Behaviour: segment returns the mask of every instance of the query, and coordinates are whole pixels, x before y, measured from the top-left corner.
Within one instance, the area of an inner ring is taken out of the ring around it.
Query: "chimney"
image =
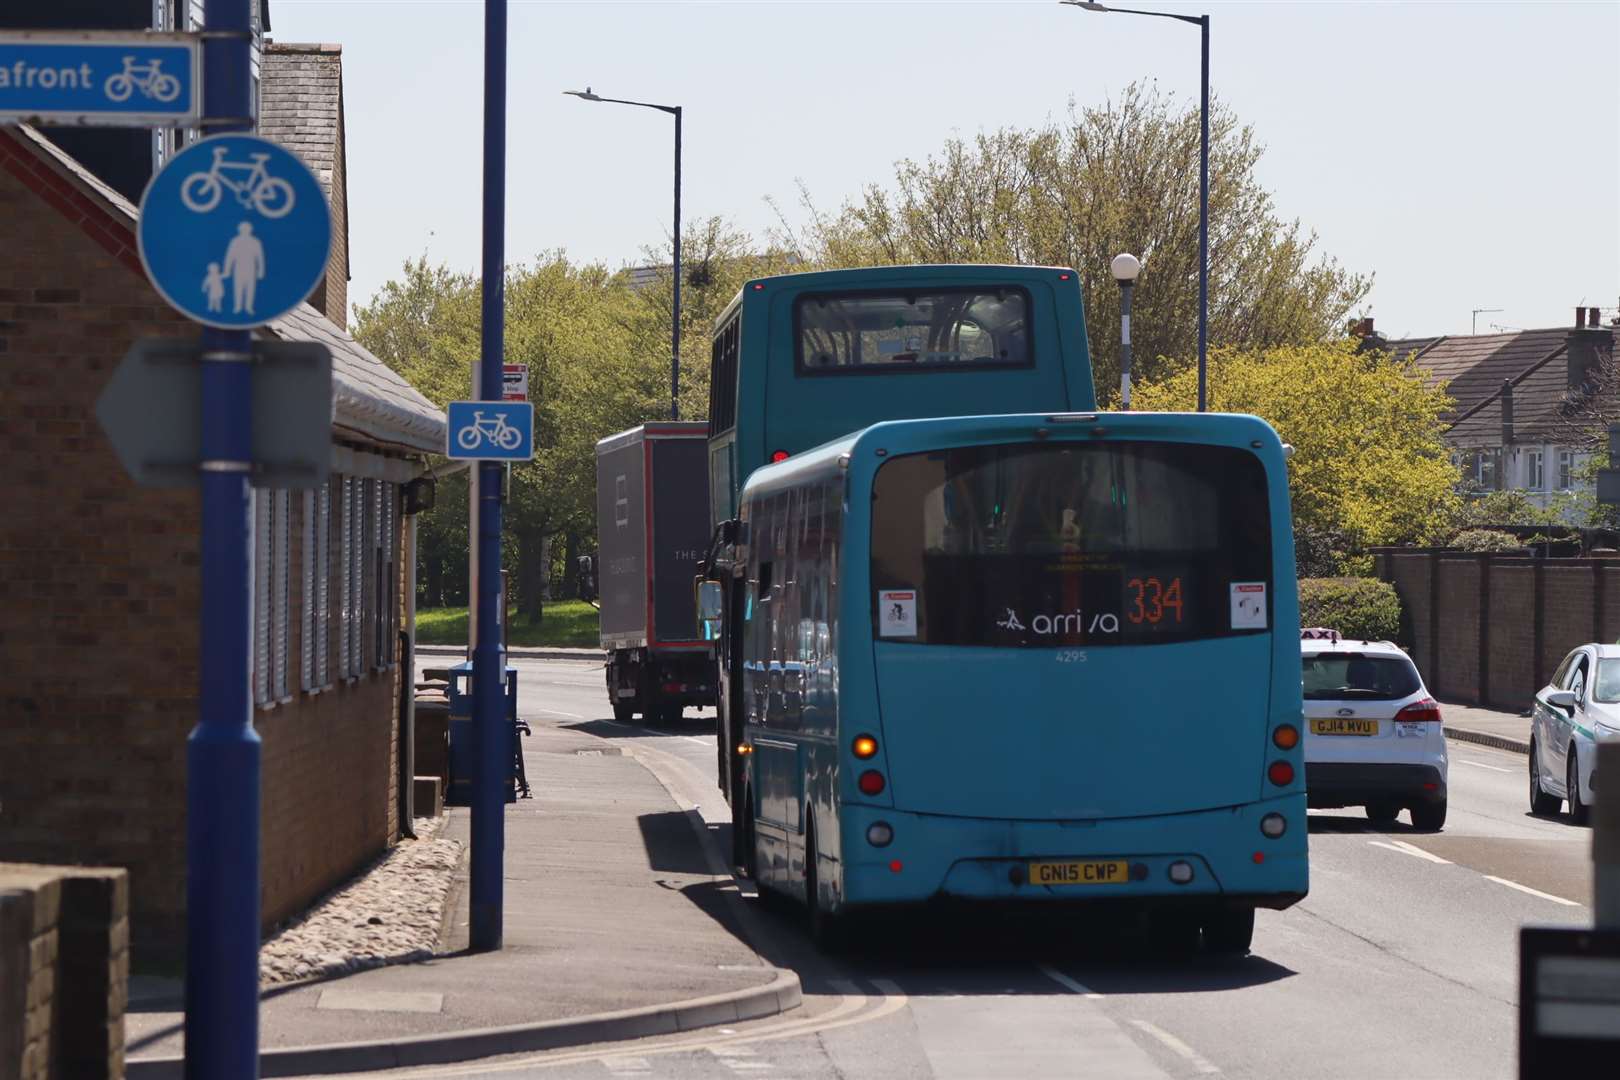
[[[1504,378],[1500,398],[1500,403],[1502,434],[1502,444],[1505,451],[1514,444],[1514,412],[1513,387],[1510,380]]]
[[[1588,327],[1600,327],[1600,309],[1597,307],[1592,307],[1588,309],[1588,319],[1587,323]]]
[[[1598,374],[1612,362],[1614,338],[1610,331],[1599,324],[1593,316],[1597,309],[1577,308],[1576,326],[1566,334],[1567,388],[1570,393],[1589,393]]]

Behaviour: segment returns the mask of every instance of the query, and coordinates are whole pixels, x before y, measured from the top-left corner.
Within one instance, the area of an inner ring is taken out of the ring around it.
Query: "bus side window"
[[[771,598],[773,562],[760,562],[758,576],[758,597],[761,604],[768,603]]]

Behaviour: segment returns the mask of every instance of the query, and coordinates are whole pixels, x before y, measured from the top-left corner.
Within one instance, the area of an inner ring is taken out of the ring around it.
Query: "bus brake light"
[[[875,770],[867,770],[861,774],[858,780],[859,791],[868,796],[875,796],[881,794],[885,788],[886,782],[882,774]]]
[[[771,459],[772,464],[778,462],[785,460],[790,456],[788,452],[784,450],[779,449],[772,452]]]
[[[1285,786],[1293,782],[1294,776],[1294,767],[1287,761],[1275,761],[1269,766],[1267,775],[1271,782],[1278,786]]]

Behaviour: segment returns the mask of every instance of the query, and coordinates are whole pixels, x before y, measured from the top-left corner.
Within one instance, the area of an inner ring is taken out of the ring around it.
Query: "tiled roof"
[[[1613,412],[1615,394],[1605,379],[1598,401],[1568,395],[1568,328],[1558,327],[1497,334],[1405,339],[1388,342],[1391,353],[1398,357],[1412,356],[1431,382],[1444,382],[1456,405],[1444,418],[1454,423],[1447,437],[1454,443],[1483,445],[1500,442],[1501,418],[1500,396],[1504,379],[1513,383],[1515,438],[1556,437],[1570,425],[1570,416]]]
[[[443,414],[403,378],[306,302],[266,328],[284,340],[322,342],[331,350],[333,366],[334,424],[376,440],[430,453],[443,452],[447,427]],[[110,214],[112,220],[133,233],[138,215],[136,207],[32,127],[22,124],[12,129],[23,144],[77,185],[80,191]]]
[[[342,93],[341,46],[328,44],[290,44],[270,42],[263,53],[259,134],[297,153],[319,177],[329,199],[333,197],[332,184],[337,160]]]

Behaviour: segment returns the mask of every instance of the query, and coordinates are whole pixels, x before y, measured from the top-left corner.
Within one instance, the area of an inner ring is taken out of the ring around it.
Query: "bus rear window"
[[[1172,442],[1089,442],[974,447],[896,457],[875,474],[871,546],[874,637],[883,640],[956,645],[1023,647],[1166,643],[1262,631],[1271,628],[1272,545],[1265,470],[1257,456],[1239,448]]]
[[[1028,296],[1022,289],[998,288],[800,296],[795,305],[798,370],[807,373],[897,372],[924,368],[989,366],[1013,367],[1030,365]]]

